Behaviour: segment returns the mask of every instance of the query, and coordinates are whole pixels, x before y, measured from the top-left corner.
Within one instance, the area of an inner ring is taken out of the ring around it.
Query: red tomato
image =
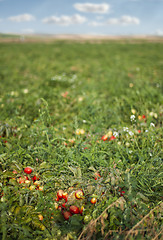
[[[17,174],[17,171],[15,170],[13,170],[13,174]]]
[[[64,198],[62,199],[67,199],[68,197],[68,193],[67,192],[63,192],[62,197]]]
[[[64,198],[63,197],[64,190],[63,192],[63,190],[59,190],[57,193],[57,197],[60,199]]]
[[[19,177],[18,181],[20,184],[25,183],[25,178]]]
[[[27,176],[22,176],[24,177],[19,177],[17,181],[21,184],[24,183],[25,183],[26,180],[29,180]]]
[[[67,203],[63,203],[62,206],[64,208],[68,208],[64,205]]]
[[[73,214],[79,214],[80,212],[79,208],[76,206],[70,206],[69,211]]]
[[[32,177],[33,182],[40,180],[38,179],[40,178],[34,175],[33,179]]]
[[[111,136],[109,140],[110,141],[116,139],[116,137],[112,136]]]
[[[142,119],[145,119],[147,117],[144,115],[142,115]]]
[[[62,196],[63,200],[64,198],[66,203],[68,199],[68,193],[66,192],[64,192]]]
[[[105,136],[102,136],[101,140],[106,141],[108,139],[107,135],[103,135]]]
[[[26,167],[24,170],[25,173],[27,174],[31,174],[32,173],[32,169],[30,167]]]
[[[81,190],[77,190],[75,193],[75,197],[78,199],[82,199],[84,195],[83,191]]]
[[[120,196],[124,196],[125,191],[121,191]]]
[[[69,220],[69,219],[72,215],[69,211],[65,211],[64,213],[63,211],[63,215],[65,219],[65,220]]]

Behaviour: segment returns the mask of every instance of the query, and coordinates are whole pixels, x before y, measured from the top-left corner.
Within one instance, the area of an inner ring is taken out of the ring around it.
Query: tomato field
[[[162,125],[163,103],[162,90],[163,62],[163,42],[105,41],[98,42],[58,41],[44,43],[40,42],[0,42],[0,199],[0,239],[4,240],[39,239],[52,240],[87,239],[127,239],[161,239],[162,235],[163,191],[163,168],[161,155],[162,139]]]

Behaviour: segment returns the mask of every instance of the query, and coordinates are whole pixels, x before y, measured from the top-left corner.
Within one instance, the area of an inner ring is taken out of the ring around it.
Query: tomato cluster
[[[83,200],[85,199],[83,190],[81,189],[77,189],[79,190],[74,191],[69,195],[68,193],[63,191],[64,190],[59,190],[57,193],[57,197],[55,200],[60,203],[60,205],[56,204],[55,205],[56,209],[60,210],[65,220],[69,220],[70,217],[75,214],[83,214],[84,206],[83,207],[83,202],[79,200]],[[89,198],[89,202],[94,205],[97,201],[97,198],[93,197],[91,198]],[[76,201],[77,206],[74,204]],[[73,188],[74,187],[69,188],[72,190]],[[63,201],[63,200],[66,202],[62,203],[64,202],[60,202]]]
[[[24,167],[24,174],[16,179],[19,184],[23,184],[27,187],[29,187],[29,190],[38,190],[43,191],[43,185],[42,187],[40,180],[39,182],[40,178],[40,177],[36,175],[31,176],[31,175],[33,171],[34,170],[30,167],[26,167],[25,169]],[[19,173],[15,170],[13,170],[13,174],[17,175]],[[11,178],[14,180],[15,180],[15,178]]]

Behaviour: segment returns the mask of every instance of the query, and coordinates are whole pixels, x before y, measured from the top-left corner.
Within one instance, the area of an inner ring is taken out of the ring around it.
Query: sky
[[[38,34],[81,34],[104,35],[156,35],[163,36],[163,0],[106,0],[102,1],[98,0],[27,0],[0,0],[0,33]]]

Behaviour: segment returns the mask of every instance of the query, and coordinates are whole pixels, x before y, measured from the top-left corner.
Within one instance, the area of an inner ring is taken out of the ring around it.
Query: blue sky
[[[145,34],[152,35],[163,35],[163,0],[108,0],[104,1],[96,0],[87,0],[89,1],[81,0],[0,0],[0,32],[5,33],[19,33],[23,34],[28,33],[62,34],[84,34],[107,35],[141,35]]]

